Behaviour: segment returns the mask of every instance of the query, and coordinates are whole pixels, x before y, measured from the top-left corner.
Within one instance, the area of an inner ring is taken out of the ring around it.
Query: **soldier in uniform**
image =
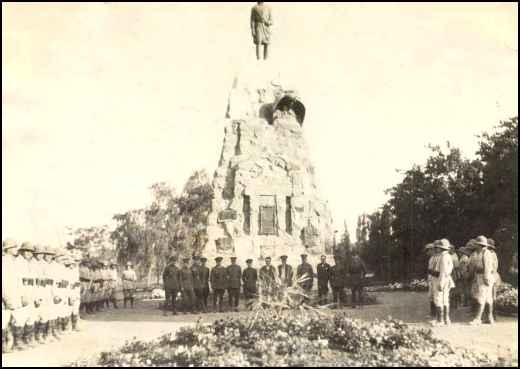
[[[13,315],[15,315],[15,311],[22,307],[20,291],[20,280],[17,276],[16,263],[16,259],[18,251],[18,246],[14,240],[10,239],[6,239],[3,243],[2,252],[2,353],[10,353],[13,349],[17,350],[21,349],[20,343],[21,335],[15,336],[16,328],[13,323]]]
[[[225,291],[227,287],[226,280],[226,270],[221,264],[223,257],[216,257],[215,259],[216,265],[211,271],[210,275],[211,287],[213,291],[213,308],[216,312],[217,304],[219,312],[223,312],[223,300]]]
[[[70,294],[69,275],[69,271],[67,266],[70,262],[67,253],[63,249],[58,256],[58,261],[59,269],[58,268],[59,283],[58,284],[61,301],[59,305],[58,318],[59,330],[62,335],[68,332],[68,325],[70,321],[71,308],[70,305]]]
[[[332,289],[333,295],[333,302],[336,308],[342,309],[342,304],[344,300],[345,276],[345,272],[341,260],[339,256],[335,255],[334,257],[335,265],[331,266],[329,271],[330,285]]]
[[[243,287],[244,296],[246,300],[246,306],[249,302],[257,293],[257,279],[258,277],[256,269],[252,267],[253,259],[246,259],[247,267],[243,271],[242,275]]]
[[[446,239],[435,241],[434,245],[439,254],[435,259],[432,272],[432,279],[433,297],[436,308],[437,321],[433,325],[440,324],[444,321],[444,324],[449,325],[451,324],[450,317],[450,291],[455,285],[452,278],[453,266],[453,260],[449,252],[450,248],[450,242]]]
[[[117,264],[113,259],[110,264],[110,279],[112,283],[112,292],[111,299],[114,309],[118,309],[118,302],[122,300],[123,300],[123,294],[122,287],[118,273],[117,266],[119,266]]]
[[[50,289],[49,323],[48,329],[50,338],[55,341],[60,340],[59,333],[59,313],[61,302],[61,290],[59,286],[61,281],[60,280],[59,272],[60,266],[56,259],[57,259],[59,252],[56,250],[49,248],[48,252],[44,255],[47,262],[47,276],[49,281]]]
[[[81,256],[78,252],[72,257],[72,261],[70,274],[71,278],[70,282],[72,287],[72,296],[73,300],[72,303],[71,326],[72,331],[76,332],[80,331],[79,326],[80,307],[81,299],[81,287],[79,273],[79,263],[81,260]]]
[[[207,258],[203,257],[201,257],[200,262],[201,260],[201,265],[200,267],[202,284],[203,304],[203,311],[206,312],[208,311],[208,303],[209,289],[210,291],[209,285],[210,269],[206,266]]]
[[[352,297],[352,306],[355,307],[357,303],[361,303],[362,298],[363,284],[367,269],[363,261],[356,250],[354,250],[353,253],[349,269],[349,277],[351,285]]]
[[[494,302],[494,288],[495,284],[498,280],[498,260],[492,251],[497,246],[493,245],[490,245],[485,236],[479,236],[475,239],[474,244],[476,247],[476,256],[475,256],[471,267],[474,273],[476,286],[475,293],[475,297],[478,304],[477,313],[474,320],[469,324],[474,325],[480,325],[482,321],[482,316],[486,307],[487,307],[488,317],[488,321],[490,324],[494,324],[493,308]]]
[[[35,245],[34,250],[34,263],[33,265],[35,277],[35,310],[34,333],[34,338],[35,342],[40,344],[44,343],[43,338],[45,331],[45,327],[48,321],[46,308],[49,301],[48,289],[46,287],[46,282],[45,271],[47,264],[44,259],[45,249],[43,245]]]
[[[181,291],[180,278],[179,274],[180,270],[176,265],[177,259],[175,256],[171,256],[163,272],[163,282],[165,290],[165,300],[163,314],[165,317],[167,314],[167,309],[169,304],[173,315],[177,315],[176,306],[176,302],[177,294]]]
[[[17,270],[20,274],[22,278],[22,302],[24,313],[20,318],[25,321],[19,322],[19,326],[23,327],[23,333],[22,338],[24,346],[34,347],[33,341],[34,333],[34,326],[36,315],[35,301],[36,297],[35,292],[35,271],[33,259],[34,246],[29,242],[24,242],[19,249],[21,256],[17,258]]]
[[[459,279],[457,288],[460,288],[461,302],[463,306],[469,306],[470,294],[470,284],[468,279],[469,275],[469,257],[471,253],[470,249],[466,246],[462,247],[457,250],[459,254]]]
[[[291,287],[293,284],[294,275],[292,266],[287,264],[287,259],[288,259],[287,255],[282,255],[281,257],[280,255],[281,263],[278,267],[278,278],[280,279],[280,283],[284,286],[287,287]]]
[[[271,257],[266,257],[264,261],[265,261],[265,265],[260,268],[259,272],[259,276],[261,291],[260,289],[261,294],[265,299],[269,300],[273,298],[274,294],[275,285],[276,277],[276,272],[274,266],[271,265]]]
[[[301,257],[302,263],[298,266],[297,271],[297,278],[299,282],[300,287],[304,290],[307,296],[304,298],[304,302],[309,303],[310,299],[310,295],[313,285],[314,278],[314,274],[312,266],[307,262],[307,255],[302,253]]]
[[[327,297],[329,290],[329,286],[328,288],[330,277],[330,265],[326,261],[326,256],[322,254],[320,264],[317,265],[318,294],[319,304],[322,305],[327,305]]]
[[[226,269],[227,279],[228,294],[228,298],[229,308],[238,313],[240,291],[241,285],[242,270],[240,266],[236,264],[237,257],[230,257],[231,263]]]
[[[134,308],[134,302],[135,284],[137,280],[136,274],[133,268],[133,264],[128,261],[126,270],[122,274],[122,279],[124,299],[124,307],[127,308],[127,301],[130,301],[131,307]]]
[[[183,263],[179,275],[181,291],[183,298],[183,310],[185,314],[189,313],[193,313],[194,303],[195,299],[194,288],[193,275],[189,263],[191,258],[183,258]]]
[[[80,313],[84,311],[84,312],[88,313],[90,309],[89,308],[90,289],[92,284],[89,266],[89,261],[83,258],[80,263],[79,269],[81,290],[81,296]]]
[[[193,286],[195,298],[195,306],[194,310],[197,312],[202,312],[204,309],[204,305],[203,301],[204,297],[203,294],[203,290],[204,286],[203,281],[202,269],[200,265],[200,258],[194,255],[193,260],[193,264],[191,268],[193,279]]]

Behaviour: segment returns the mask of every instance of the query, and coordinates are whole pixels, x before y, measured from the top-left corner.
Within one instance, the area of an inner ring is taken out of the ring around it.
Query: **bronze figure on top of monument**
[[[264,46],[264,51],[263,56],[264,60],[268,58],[268,52],[271,39],[271,27],[273,24],[271,8],[263,2],[259,2],[251,9],[250,24],[253,41],[256,46],[256,56],[259,61],[261,58],[261,47]]]

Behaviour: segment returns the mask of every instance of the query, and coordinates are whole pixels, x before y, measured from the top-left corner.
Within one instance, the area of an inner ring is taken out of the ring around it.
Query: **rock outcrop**
[[[315,180],[315,170],[309,159],[309,154],[303,134],[303,127],[309,123],[305,121],[305,106],[296,91],[287,89],[279,83],[268,78],[261,80],[256,73],[254,78],[235,79],[229,98],[224,131],[224,138],[221,155],[213,181],[214,197],[208,221],[208,241],[203,253],[209,257],[220,255],[226,257],[236,255],[242,265],[247,258],[261,260],[268,255],[274,259],[285,253],[295,266],[299,262],[299,254],[308,253],[311,259],[325,253],[330,253],[332,244],[331,216],[327,203],[320,197]]]

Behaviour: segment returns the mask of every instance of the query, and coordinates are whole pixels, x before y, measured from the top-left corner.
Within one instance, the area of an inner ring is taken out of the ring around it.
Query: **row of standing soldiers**
[[[254,268],[252,259],[246,259],[247,266],[244,270],[236,263],[237,257],[230,257],[231,264],[226,267],[222,265],[223,257],[215,257],[216,266],[210,270],[206,265],[207,259],[203,257],[193,257],[191,267],[189,258],[183,258],[181,267],[177,267],[177,258],[173,255],[162,273],[166,299],[163,311],[165,316],[170,309],[173,315],[177,314],[178,306],[182,301],[182,309],[185,313],[208,312],[208,300],[211,288],[213,297],[212,306],[214,311],[224,312],[224,297],[226,290],[228,294],[228,307],[234,311],[238,311],[241,287],[247,303],[260,294],[267,299],[274,298],[280,285],[290,287],[297,283],[309,297],[316,277],[318,284],[319,304],[326,304],[329,291],[329,283],[333,293],[333,302],[340,305],[345,301],[344,288],[348,286],[352,289],[353,303],[361,300],[362,283],[367,271],[365,265],[357,253],[347,267],[339,259],[335,258],[335,265],[331,266],[326,261],[326,256],[321,256],[321,262],[317,266],[315,275],[313,268],[307,261],[307,255],[303,254],[301,258],[302,262],[296,269],[296,274],[287,262],[288,257],[284,255],[280,256],[281,264],[276,268],[272,265],[270,256],[264,259],[265,263],[258,271]],[[305,302],[310,302],[308,297]]]
[[[498,271],[498,260],[495,242],[491,239],[484,236],[479,236],[469,241],[464,247],[456,248],[446,239],[438,240],[431,244],[426,245],[425,249],[429,255],[428,268],[428,278],[429,286],[431,325],[443,324],[450,325],[450,307],[457,308],[460,303],[467,305],[471,304],[475,315],[470,324],[475,325],[481,324],[484,312],[487,312],[487,323],[494,324],[494,301],[496,297],[496,288],[502,282]]]
[[[81,298],[80,313],[93,314],[107,308],[112,304],[114,309],[118,309],[118,304],[122,299],[125,309],[128,301],[134,307],[134,294],[136,278],[136,274],[132,267],[132,263],[128,263],[120,278],[115,261],[106,261],[99,259],[83,259],[80,264],[79,276],[81,285]]]
[[[48,246],[34,245],[29,242],[25,242],[19,245],[13,240],[9,239],[3,242],[2,249],[2,353],[6,353],[23,350],[36,344],[43,344],[61,339],[65,333],[78,330],[80,297],[79,266],[81,255],[62,249],[54,249]]]

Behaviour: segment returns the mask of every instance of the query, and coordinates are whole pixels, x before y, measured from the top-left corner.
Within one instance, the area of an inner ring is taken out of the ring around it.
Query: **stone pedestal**
[[[229,96],[227,113],[223,123],[225,128],[221,156],[213,179],[214,199],[208,221],[208,240],[204,252],[211,264],[215,256],[219,255],[224,257],[237,256],[239,264],[245,265],[245,259],[252,258],[258,267],[264,258],[270,255],[277,266],[279,256],[286,253],[289,257],[289,263],[295,266],[300,263],[300,254],[307,253],[311,263],[317,262],[319,255],[331,252],[332,242],[331,215],[326,201],[320,197],[315,181],[315,170],[311,163],[303,132],[305,125],[313,123],[305,121],[305,102],[301,100],[296,91],[281,85],[280,76],[272,71],[259,69],[254,73],[247,73],[236,78]]]

